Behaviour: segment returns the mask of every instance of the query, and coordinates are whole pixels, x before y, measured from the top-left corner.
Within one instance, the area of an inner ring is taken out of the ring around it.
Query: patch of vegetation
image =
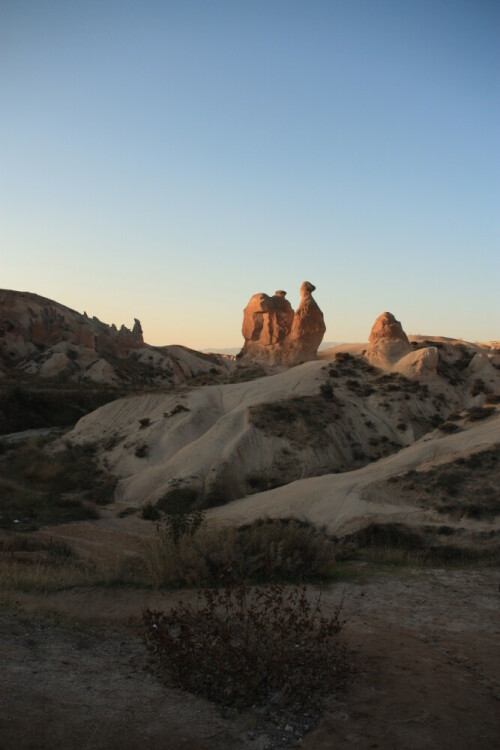
[[[138,352],[131,352],[128,357],[118,357],[108,353],[106,358],[120,378],[125,383],[127,388],[134,391],[152,387],[160,383],[164,385],[166,380],[170,382],[173,376],[173,372],[168,369],[159,368],[150,362],[145,362],[140,360],[140,356]]]
[[[102,449],[105,451],[110,451],[124,439],[122,437],[115,433],[115,434],[109,436],[102,441]]]
[[[145,443],[141,443],[136,446],[134,453],[136,457],[140,458],[144,458],[148,456],[149,454],[149,446]]]
[[[349,378],[345,383],[348,389],[358,396],[363,397],[368,397],[375,392],[375,388],[370,384],[357,379]]]
[[[231,705],[240,709],[265,705],[279,692],[281,706],[301,711],[317,708],[327,696],[340,686],[347,672],[347,657],[337,638],[341,628],[338,609],[331,617],[322,614],[320,597],[311,605],[304,588],[287,589],[281,584],[252,589],[242,584],[232,584],[221,590],[207,590],[201,593],[196,606],[180,602],[167,613],[146,610],[143,615],[145,642],[166,680],[172,684],[226,706]]]
[[[0,528],[18,531],[32,531],[46,524],[56,524],[100,517],[96,506],[113,501],[116,478],[100,467],[96,457],[96,447],[92,445],[73,446],[69,444],[61,451],[51,452],[38,441],[31,439],[24,444],[11,449],[8,454],[0,459],[0,490],[2,501],[0,508]]]
[[[157,507],[150,502],[149,501],[142,509],[141,513],[141,517],[145,520],[155,521],[160,519],[161,514]]]
[[[231,488],[221,479],[217,479],[205,490],[189,485],[182,484],[182,480],[173,481],[170,488],[151,508],[146,511],[150,515],[142,517],[153,521],[166,516],[189,513],[195,511],[199,511],[227,503],[234,499]]]
[[[30,555],[32,555],[31,562],[39,562],[42,560],[50,564],[55,565],[65,564],[68,560],[73,560],[77,559],[77,555],[71,547],[65,543],[51,538],[47,540],[41,539],[36,539],[31,536],[16,535],[12,535],[0,539],[0,552],[4,560],[9,558],[14,559],[24,559],[30,562]]]
[[[28,591],[45,592],[63,590],[77,586],[112,585],[147,585],[143,563],[138,557],[128,557],[104,566],[83,559],[70,547],[59,540],[13,534],[0,540],[0,591]]]
[[[250,365],[238,365],[227,375],[225,383],[231,384],[250,381],[256,379],[267,376],[268,372],[261,366],[256,364]]]
[[[147,428],[149,425],[150,427],[151,422],[150,418],[146,417],[139,420],[140,428],[141,430]]]
[[[124,518],[134,514],[137,513],[137,508],[129,506],[125,508],[118,513],[118,517],[120,518]]]
[[[207,371],[198,373],[189,379],[189,385],[196,387],[210,385],[216,385],[224,382],[225,377],[224,373],[220,371],[214,367]]]
[[[454,422],[447,421],[438,426],[439,431],[445,434],[452,434],[457,432],[462,431],[462,428]]]
[[[165,523],[159,525],[156,537],[145,545],[145,560],[152,584],[158,587],[211,586],[226,583],[235,577],[248,582],[260,582],[276,580],[301,582],[323,580],[329,576],[335,564],[335,545],[325,533],[308,524],[294,520],[261,520],[238,529],[213,527],[203,522],[203,514],[195,512],[182,515],[173,515],[166,518]]]
[[[471,351],[461,344],[442,346],[437,365],[437,374],[448,381],[453,386],[459,385],[464,382],[466,371],[474,355]]]
[[[440,513],[449,515],[454,518],[492,519],[500,514],[500,487],[498,481],[500,458],[500,445],[493,448],[474,453],[466,458],[460,458],[450,463],[438,466],[428,471],[412,471],[391,478],[391,483],[396,484],[402,494],[413,491],[412,502],[417,502],[422,506],[432,508]],[[418,496],[414,495],[418,490]]]
[[[485,398],[484,403],[486,405],[495,405],[500,404],[500,394],[498,394],[488,393]]]
[[[341,416],[342,402],[333,395],[326,397],[323,392],[319,395],[301,396],[274,402],[269,402],[251,406],[248,411],[250,422],[266,434],[286,438],[298,445],[323,443],[328,435],[327,428]]]
[[[479,421],[485,419],[489,417],[495,413],[495,409],[491,407],[482,407],[478,406],[467,409],[466,414],[468,421],[474,422]]]
[[[417,380],[412,380],[399,373],[389,373],[377,376],[373,381],[374,386],[381,395],[400,393],[406,395],[415,394],[421,399],[429,398],[430,396],[428,385],[422,383]]]
[[[179,413],[184,412],[189,412],[190,410],[189,408],[182,404],[178,404],[169,412],[165,412],[164,411],[163,416],[165,419],[173,416]]]
[[[472,385],[470,393],[474,397],[481,394],[485,394],[489,393],[489,389],[484,382],[484,381],[480,379],[476,379]]]
[[[200,492],[193,487],[183,486],[178,483],[174,483],[171,489],[166,492],[157,502],[155,506],[156,510],[169,515],[178,514],[183,514],[188,513],[201,505]]]
[[[18,385],[4,388],[0,390],[0,434],[5,434],[32,429],[55,426],[64,427],[75,424],[80,418],[108,402],[116,399],[120,394],[115,390],[102,388],[98,389],[82,385],[77,388],[67,388],[63,387],[42,389],[38,387],[27,385]]]
[[[397,523],[373,524],[340,540],[338,544],[338,560],[343,561],[357,561],[394,566],[443,566],[497,565],[500,561],[500,546],[495,532],[465,535],[463,530],[444,525],[440,526],[422,526],[417,528]]]
[[[249,489],[249,494],[252,494],[266,491],[283,485],[283,480],[276,477],[267,477],[260,475],[249,475],[246,479]]]

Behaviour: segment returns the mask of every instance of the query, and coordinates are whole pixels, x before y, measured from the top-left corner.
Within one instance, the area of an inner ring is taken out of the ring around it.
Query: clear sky
[[[365,341],[376,315],[387,309],[402,321],[405,331],[485,340],[500,337],[499,291],[500,123],[500,3],[496,0],[101,0],[0,0],[0,287],[35,292],[111,323],[132,325],[134,316],[141,320],[147,341],[154,344],[182,343],[197,348],[236,346],[241,342],[242,311],[252,293],[285,289],[295,307],[304,278],[314,283],[330,341]]]

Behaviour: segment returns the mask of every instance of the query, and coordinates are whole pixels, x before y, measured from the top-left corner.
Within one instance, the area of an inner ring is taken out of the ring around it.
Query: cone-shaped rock
[[[371,330],[369,341],[369,345],[366,351],[365,355],[374,365],[383,366],[395,362],[413,350],[407,336],[402,327],[400,322],[396,319],[394,315],[388,312],[383,312],[376,320]]]

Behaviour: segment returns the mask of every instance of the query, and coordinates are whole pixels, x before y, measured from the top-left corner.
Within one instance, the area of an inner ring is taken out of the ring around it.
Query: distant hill
[[[224,373],[228,367],[224,358],[195,351],[180,345],[158,347],[145,344],[140,320],[135,319],[133,329],[103,323],[97,318],[80,313],[57,302],[29,292],[0,290],[0,378],[36,377],[47,383],[56,379],[61,383],[90,383],[120,387],[137,387],[152,385],[176,385],[204,373]]]

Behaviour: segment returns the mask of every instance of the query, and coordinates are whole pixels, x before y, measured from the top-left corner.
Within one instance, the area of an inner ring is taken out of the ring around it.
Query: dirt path
[[[497,747],[500,733],[500,600],[498,572],[421,571],[407,580],[403,572],[395,579],[379,579],[357,589],[350,587],[346,590],[344,611],[349,620],[345,630],[350,642],[360,648],[358,660],[359,672],[347,694],[332,702],[329,712],[314,731],[305,738],[302,746],[311,750],[355,748],[410,749],[471,750]]]
[[[105,750],[143,748],[170,750],[222,750],[286,746],[292,738],[283,729],[277,732],[255,731],[255,721],[251,715],[222,716],[220,710],[203,700],[163,686],[147,671],[145,652],[136,630],[143,606],[165,607],[165,595],[128,589],[81,589],[43,596],[18,593],[0,617],[0,750],[21,750],[63,747],[67,750]],[[401,569],[368,576],[364,582],[337,584],[324,593],[324,608],[333,607],[344,594],[345,636],[350,647],[357,650],[357,672],[347,690],[331,701],[326,714],[313,731],[305,736],[300,746],[309,750],[433,748],[456,750],[496,748],[500,731],[499,570],[446,571]],[[32,615],[52,612],[52,624]]]

